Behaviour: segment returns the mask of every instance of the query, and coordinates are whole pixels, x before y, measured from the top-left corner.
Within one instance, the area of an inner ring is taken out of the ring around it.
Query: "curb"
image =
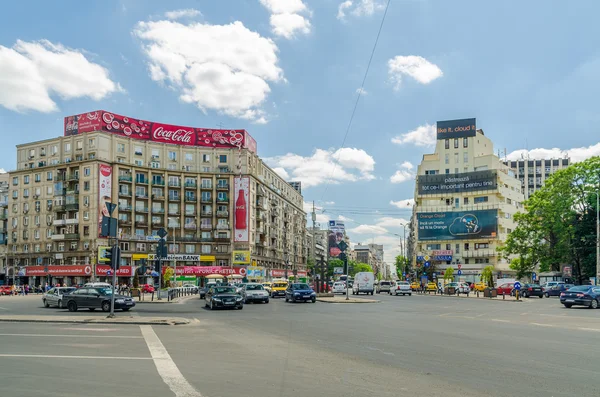
[[[316,300],[319,302],[328,303],[333,303],[354,304],[358,304],[377,303],[381,303],[381,301],[375,300],[367,300],[363,299],[359,300],[350,300],[346,301],[345,299],[341,300],[325,300],[317,298]]]
[[[73,324],[77,323],[90,324],[110,324],[133,325],[186,325],[190,324],[190,320],[181,318],[175,319],[167,319],[159,321],[146,321],[142,320],[122,321],[99,319],[83,319],[79,320],[75,319],[71,320],[53,319],[28,319],[6,318],[0,318],[0,322],[25,323],[54,323]]]

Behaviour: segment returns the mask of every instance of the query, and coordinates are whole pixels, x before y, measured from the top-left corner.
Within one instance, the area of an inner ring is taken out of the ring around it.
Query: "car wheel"
[[[371,295],[373,295],[373,291],[371,291]]]
[[[74,301],[70,301],[69,303],[68,301],[67,307],[70,312],[74,312],[77,311],[77,305]]]
[[[590,304],[590,308],[595,309],[599,308],[598,307],[598,300],[594,299],[593,299]]]
[[[127,308],[122,308],[122,311],[128,311],[131,309],[129,308],[125,307]]]
[[[545,292],[547,293],[544,294],[546,298],[549,298],[549,293]]]
[[[567,308],[571,308],[572,306],[572,304],[565,303],[564,306]]]
[[[109,301],[106,301],[102,302],[101,308],[103,312],[109,312],[111,307],[111,305]]]
[[[266,301],[265,299],[265,304],[268,304],[269,303],[269,299],[267,299]]]
[[[316,298],[311,298],[311,302],[314,303],[316,302]]]
[[[238,310],[242,310],[244,306],[242,305],[238,307]]]
[[[292,296],[291,301],[292,303],[296,303],[296,301],[295,297]]]
[[[540,295],[539,298],[543,298],[543,295]]]
[[[95,308],[88,308],[89,311],[94,311],[97,309]]]
[[[44,307],[48,308],[50,306],[48,302],[44,299],[43,301]]]
[[[204,306],[205,308],[210,306],[208,304],[205,299],[205,305]]]
[[[407,295],[411,296],[413,294],[410,293]]]

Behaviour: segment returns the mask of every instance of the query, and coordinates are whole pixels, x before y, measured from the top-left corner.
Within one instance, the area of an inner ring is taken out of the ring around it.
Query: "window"
[[[445,149],[449,149],[450,147],[449,139],[445,139]]]
[[[153,160],[150,164],[150,167],[156,169],[160,168],[160,162],[154,161]]]
[[[66,152],[70,152],[71,150],[71,144],[69,143],[65,143],[64,147],[64,151]]]
[[[512,231],[512,229],[508,228],[507,227],[507,232],[509,235]]]
[[[82,190],[87,191],[91,190],[90,189],[90,182],[88,181],[84,181],[84,189]]]
[[[169,244],[169,252],[172,253],[178,253],[179,251],[179,245],[177,244]]]
[[[445,174],[449,174],[450,173],[450,169],[446,168],[448,169],[445,169]]]
[[[81,141],[77,141],[76,144],[76,150],[82,150],[83,146],[83,142]]]
[[[171,190],[170,188],[169,193],[169,200],[179,200],[179,191],[177,190]]]
[[[57,154],[58,150],[58,146],[57,145],[53,145],[52,147],[51,145],[50,151],[51,155],[53,155]]]
[[[48,170],[46,178],[48,182],[49,181],[52,181],[53,179],[53,174],[50,170],[49,172]]]
[[[25,198],[29,197],[29,189],[27,188],[23,190],[23,197]]]
[[[180,178],[176,176],[169,176],[169,186],[178,187],[180,186]]]
[[[454,163],[458,163],[459,161],[459,155],[458,153],[454,153]]]
[[[458,138],[455,138],[454,141],[454,147],[455,149],[459,148],[459,142]]]
[[[83,214],[83,219],[85,220],[89,220],[89,211],[84,211]]]
[[[455,244],[455,253],[458,254],[460,253],[460,244],[456,243],[458,244]]]
[[[18,190],[13,190],[13,194],[12,195],[13,199],[19,198],[18,197]]]
[[[188,161],[193,161],[193,154],[191,153],[185,153],[185,160]]]
[[[476,243],[475,246],[475,250],[480,249],[484,249],[489,248],[489,243]]]
[[[13,183],[12,181],[13,186],[17,186],[18,184],[18,179],[19,181],[18,177],[13,177]]]
[[[468,152],[464,152],[463,155],[463,161],[464,163],[468,163],[469,161],[469,156]]]
[[[40,182],[41,180],[41,174],[38,173],[34,175],[34,181],[36,182]]]
[[[227,155],[219,155],[219,163],[227,163]]]
[[[488,196],[481,196],[479,197],[475,197],[474,199],[474,203],[476,204],[488,202]]]
[[[125,144],[121,143],[117,143],[117,152],[122,153],[126,152],[125,151]]]
[[[186,244],[185,246],[185,250],[186,254],[194,254],[195,252],[195,247],[194,245]]]
[[[129,242],[121,242],[120,245],[121,250],[125,251],[129,251],[129,244],[130,246]]]
[[[203,191],[202,193],[201,191],[201,201],[205,201],[210,202],[211,200],[211,192],[207,192]]]
[[[158,149],[152,149],[152,150],[151,154],[153,159],[159,159],[160,155],[160,150]]]
[[[24,179],[24,184],[29,184],[30,180],[30,176],[29,175],[25,175],[23,179]]]
[[[468,139],[469,138],[465,137],[463,139],[463,148],[467,148],[468,146]]]
[[[464,250],[467,251],[469,250],[469,243],[464,243]]]
[[[170,164],[168,164],[168,170],[175,170],[177,169],[177,165],[172,163]]]
[[[45,156],[46,154],[46,150],[43,146],[41,149],[40,147],[40,156]]]
[[[140,146],[135,146],[134,149],[134,154],[137,155],[141,155],[139,156],[143,155],[143,148]]]
[[[89,226],[84,226],[83,231],[84,231],[84,235],[87,235],[85,236],[89,235]]]
[[[468,205],[469,203],[469,199],[468,197],[464,197],[463,203],[464,205]]]
[[[202,162],[206,163],[210,162],[210,155],[208,154],[203,154],[202,157]]]
[[[211,252],[211,246],[209,245],[202,245],[201,250],[202,253],[205,254],[210,254]]]
[[[449,153],[446,153],[445,156],[445,164],[449,164]]]
[[[90,168],[91,167],[85,167],[84,170],[84,176],[90,176],[91,173]]]
[[[178,160],[177,159],[177,155],[175,151],[170,151],[169,150],[168,155],[169,160],[174,161]]]

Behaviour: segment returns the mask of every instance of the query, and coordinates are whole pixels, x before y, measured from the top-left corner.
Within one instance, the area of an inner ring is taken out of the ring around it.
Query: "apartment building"
[[[477,281],[484,267],[493,265],[501,277],[510,273],[509,263],[498,254],[497,249],[515,227],[514,214],[522,209],[524,199],[521,184],[511,169],[502,163],[494,153],[492,141],[482,131],[475,128],[475,119],[438,121],[435,153],[425,154],[418,168],[411,230],[415,231],[414,239],[417,270],[430,266],[440,273],[452,266],[460,280]]]
[[[354,248],[351,256],[353,260],[359,263],[364,263],[370,265],[373,269],[375,275],[379,274],[383,277],[387,275],[387,271],[383,269],[383,257],[384,253],[383,249],[383,245],[377,244],[369,244],[365,245],[358,243]]]
[[[9,227],[9,263],[23,268],[25,276],[48,276],[54,282],[80,283],[92,276],[106,276],[106,268],[97,263],[98,247],[109,245],[106,237],[101,235],[100,223],[108,201],[118,205],[112,216],[117,219],[118,237],[122,252],[120,276],[129,277],[142,259],[152,260],[156,249],[157,233],[162,227],[167,231],[168,253],[178,266],[205,266],[242,268],[247,265],[275,269],[291,264],[302,270],[307,265],[304,246],[305,216],[302,195],[282,179],[257,156],[255,141],[243,130],[232,131],[197,129],[153,123],[100,111],[66,118],[64,136],[17,146],[17,169],[10,174]],[[245,253],[242,260],[233,261],[233,251]]]
[[[12,274],[12,269],[9,270],[7,263],[7,212],[9,192],[8,184],[9,184],[9,173],[0,173],[0,280],[7,284]]]
[[[521,183],[521,189],[526,199],[528,199],[533,193],[541,188],[545,182],[547,178],[557,171],[566,168],[570,165],[570,158],[548,159],[534,159],[528,158],[515,161],[503,161],[504,165],[510,167],[514,172],[517,178]]]

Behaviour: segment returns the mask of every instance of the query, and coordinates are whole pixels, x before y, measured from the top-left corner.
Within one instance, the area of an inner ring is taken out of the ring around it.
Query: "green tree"
[[[447,267],[444,274],[444,280],[449,280],[454,281],[454,269],[451,267]]]
[[[403,280],[404,278],[402,275],[403,273],[410,274],[410,263],[409,259],[401,255],[397,255],[395,259],[395,265],[397,274],[399,279]]]
[[[174,270],[170,267],[166,267],[165,271],[162,278],[163,288],[168,288],[172,280],[174,274]]]
[[[493,283],[493,277],[494,267],[490,265],[491,266],[486,266],[483,270],[481,276],[481,281],[488,286],[488,287],[493,288],[494,284]]]
[[[353,267],[352,271],[350,272],[350,276],[354,277],[357,273],[362,272],[373,272],[373,270],[371,266],[367,264],[363,263],[356,263]]]

